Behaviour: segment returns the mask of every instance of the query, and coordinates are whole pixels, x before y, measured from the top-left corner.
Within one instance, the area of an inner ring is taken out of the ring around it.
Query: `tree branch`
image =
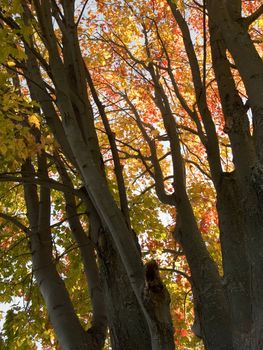
[[[243,19],[243,23],[248,27],[263,14],[263,3],[258,9],[249,16]]]

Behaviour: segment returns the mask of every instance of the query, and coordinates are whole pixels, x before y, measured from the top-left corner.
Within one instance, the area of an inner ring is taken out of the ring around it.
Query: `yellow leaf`
[[[14,67],[15,66],[15,62],[11,61],[8,61],[7,64],[9,67]]]
[[[33,126],[34,126],[39,129],[40,127],[40,122],[39,117],[35,114],[31,114],[33,115],[29,116],[28,120],[30,125]]]

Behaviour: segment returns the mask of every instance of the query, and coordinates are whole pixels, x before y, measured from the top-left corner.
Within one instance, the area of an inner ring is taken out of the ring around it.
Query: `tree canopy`
[[[0,349],[151,350],[190,349],[227,350],[263,350],[263,195],[263,66],[262,61],[263,31],[263,6],[260,1],[180,0],[89,0],[0,0],[0,176],[0,301],[3,307]]]

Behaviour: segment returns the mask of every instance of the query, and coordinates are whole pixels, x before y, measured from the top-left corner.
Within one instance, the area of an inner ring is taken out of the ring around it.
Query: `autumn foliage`
[[[260,273],[263,264],[261,256],[263,158],[261,148],[262,86],[258,86],[263,74],[260,58],[263,43],[261,1],[234,1],[230,4],[214,0],[201,1],[183,0],[34,1],[2,0],[0,4],[0,181],[0,252],[1,260],[0,301],[3,306],[3,325],[0,342],[0,349],[36,349],[39,344],[45,349],[80,349],[80,345],[92,349],[135,349],[141,340],[132,339],[139,325],[148,332],[142,340],[142,350],[155,349],[241,349],[263,350],[262,330],[263,299],[257,292],[263,283]],[[62,294],[69,324],[60,322],[53,313]],[[152,288],[145,272],[152,262],[156,267]],[[242,60],[242,44],[255,64],[247,67]],[[71,324],[82,342],[70,337]],[[134,316],[130,323],[122,327],[129,312]],[[117,333],[128,335],[121,340]]]

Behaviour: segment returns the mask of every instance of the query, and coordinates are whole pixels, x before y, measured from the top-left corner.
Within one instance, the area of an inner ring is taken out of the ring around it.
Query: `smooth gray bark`
[[[80,221],[77,210],[76,201],[74,195],[70,193],[64,193],[67,216],[71,231],[78,245],[80,252],[88,285],[88,289],[92,304],[93,309],[92,320],[92,325],[88,332],[97,342],[98,349],[102,349],[105,341],[107,329],[107,319],[105,299],[103,293],[101,280],[99,276],[99,270],[97,264],[95,252],[95,245],[91,239],[91,235],[88,236],[85,232]],[[73,188],[72,182],[67,172],[61,159],[56,154],[55,159],[57,166],[58,172],[64,184],[69,187]]]
[[[50,190],[45,187],[41,186],[40,191],[40,197],[38,198],[36,185],[26,184],[24,186],[26,204],[30,226],[30,233],[29,237],[31,248],[33,271],[35,277],[46,305],[50,319],[55,331],[62,349],[68,350],[87,349],[98,349],[97,345],[93,341],[91,337],[84,331],[75,312],[64,283],[56,269],[52,254],[52,244],[50,226]],[[43,155],[39,157],[39,167],[38,172],[46,178],[47,174],[45,156]],[[22,167],[22,173],[25,175],[34,173],[34,168],[28,159]]]

